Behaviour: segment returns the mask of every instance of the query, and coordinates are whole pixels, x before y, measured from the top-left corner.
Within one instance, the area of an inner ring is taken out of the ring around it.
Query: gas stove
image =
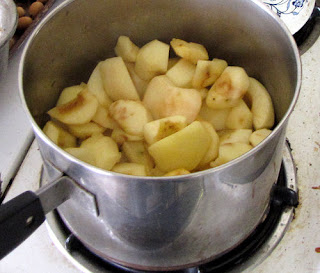
[[[320,65],[320,25],[317,21],[311,33],[301,46],[303,76],[301,93],[298,102],[290,119],[287,131],[287,145],[283,152],[283,166],[286,186],[299,194],[299,206],[295,209],[291,207],[285,208],[270,231],[268,236],[257,250],[249,253],[247,258],[233,261],[233,266],[228,269],[216,267],[215,272],[231,272],[260,273],[281,272],[285,273],[298,272],[320,272],[320,236],[319,232],[320,206],[319,194],[320,186],[320,155],[320,135],[319,131],[320,109],[320,79],[317,74],[317,69]],[[0,102],[2,114],[0,118],[0,125],[4,132],[0,135],[1,189],[6,201],[27,190],[36,191],[43,179],[42,172],[42,162],[37,144],[33,139],[32,129],[21,108],[18,92],[17,72],[23,45],[11,56],[6,79],[1,79],[0,96]],[[103,272],[127,272],[125,269],[99,261],[94,256],[85,256],[78,243],[61,224],[57,215],[54,211],[49,214],[45,223],[21,245],[2,260],[0,264],[0,272],[30,272],[65,273],[86,272],[90,273]],[[189,269],[185,272],[209,272],[208,268]]]

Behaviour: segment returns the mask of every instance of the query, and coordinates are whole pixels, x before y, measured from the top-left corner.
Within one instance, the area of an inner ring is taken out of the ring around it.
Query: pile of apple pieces
[[[202,45],[173,38],[170,44],[177,57],[169,58],[170,45],[155,39],[139,48],[127,36],[120,36],[115,47],[117,57],[109,58],[98,63],[86,84],[68,87],[63,90],[55,107],[47,112],[52,119],[44,126],[44,132],[53,142],[78,159],[103,169],[125,174],[143,176],[168,176],[186,174],[218,166],[228,162],[247,152],[268,136],[274,123],[274,109],[269,93],[261,83],[247,75],[243,67],[229,66],[226,61],[219,59],[210,60],[206,48]]]

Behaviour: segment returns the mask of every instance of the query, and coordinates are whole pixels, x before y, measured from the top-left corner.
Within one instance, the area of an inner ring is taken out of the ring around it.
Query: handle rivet
[[[34,217],[33,216],[29,216],[26,221],[26,225],[29,226],[33,223]]]

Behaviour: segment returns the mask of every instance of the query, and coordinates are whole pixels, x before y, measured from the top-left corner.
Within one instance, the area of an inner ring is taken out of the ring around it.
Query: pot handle
[[[27,191],[18,196],[6,203],[0,206],[0,260],[20,244],[27,238],[44,222],[45,218],[45,214],[42,207],[39,197],[33,192]]]
[[[65,201],[69,199],[74,187],[74,183],[69,177],[64,176],[54,181],[49,183],[40,189],[35,193],[31,191],[27,191],[19,195],[11,200],[0,206],[0,259],[1,259],[14,249],[32,234],[45,220],[45,214],[57,207]]]

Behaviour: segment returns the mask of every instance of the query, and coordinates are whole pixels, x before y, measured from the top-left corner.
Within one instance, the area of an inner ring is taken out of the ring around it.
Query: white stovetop
[[[320,272],[320,253],[316,253],[316,248],[320,247],[320,190],[312,188],[320,186],[320,79],[318,72],[320,65],[320,38],[302,57],[303,71],[302,91],[296,107],[291,117],[287,132],[287,136],[291,144],[293,156],[298,169],[298,183],[300,204],[296,211],[296,217],[290,225],[288,231],[278,246],[266,260],[253,271],[253,273],[272,273],[276,272],[287,273],[311,273]],[[17,273],[21,272],[28,273],[77,273],[81,271],[62,255],[52,242],[50,238],[45,223],[32,236],[0,262],[0,272],[11,273]],[[40,156],[35,142],[34,143],[16,177],[6,199],[6,201],[26,190],[37,190],[40,176],[39,167]]]

